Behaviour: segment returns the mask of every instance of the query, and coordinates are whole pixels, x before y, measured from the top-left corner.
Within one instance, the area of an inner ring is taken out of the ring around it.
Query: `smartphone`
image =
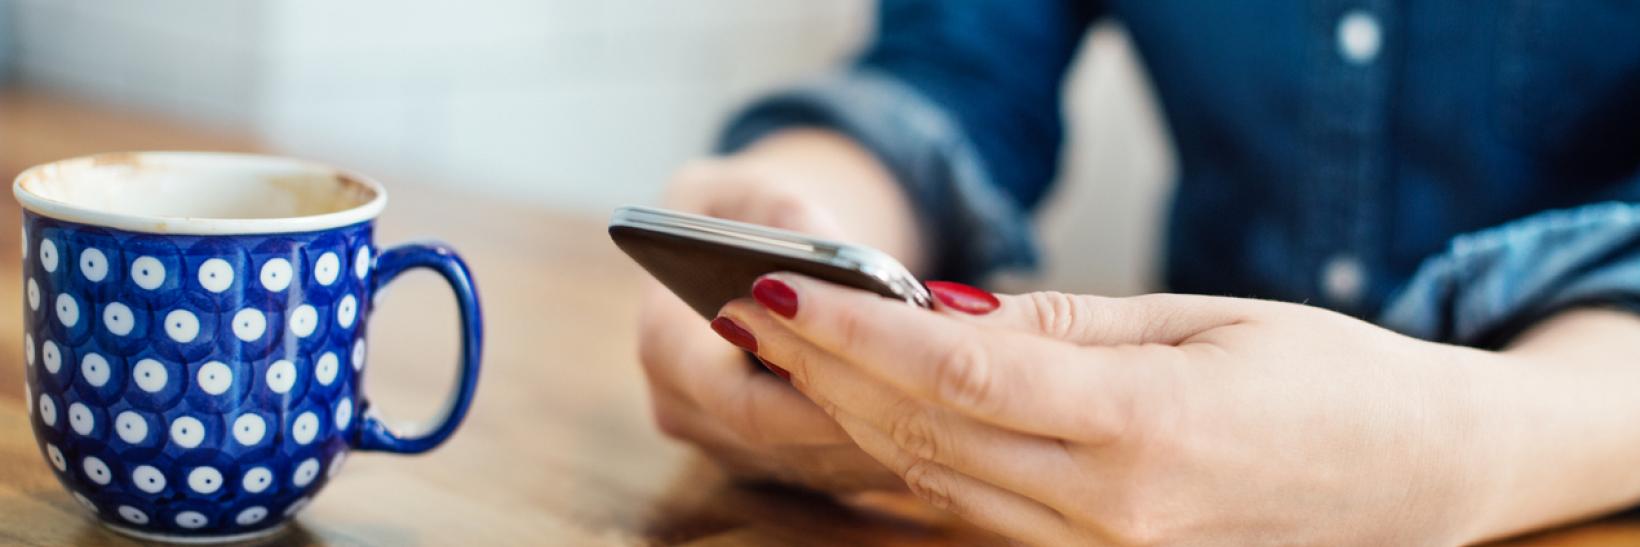
[[[933,302],[927,289],[899,262],[883,252],[863,246],[831,241],[785,230],[674,211],[643,207],[625,207],[615,210],[608,227],[611,238],[618,247],[701,316],[711,320],[726,303],[749,294],[751,284],[762,275],[784,270],[867,291],[929,309]]]

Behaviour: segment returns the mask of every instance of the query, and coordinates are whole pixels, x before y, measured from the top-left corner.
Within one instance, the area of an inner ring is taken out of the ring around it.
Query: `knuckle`
[[[1085,313],[1077,297],[1066,293],[1054,291],[1034,292],[1028,296],[1028,300],[1035,311],[1036,327],[1042,333],[1053,338],[1067,338],[1074,334],[1082,314]]]
[[[1072,418],[1073,427],[1082,433],[1079,439],[1085,442],[1103,445],[1141,445],[1156,439],[1164,439],[1175,433],[1182,434],[1181,409],[1190,407],[1189,393],[1176,389],[1161,391],[1143,388],[1133,388],[1139,391],[1107,398],[1104,404],[1092,405]],[[1167,351],[1152,351],[1145,357],[1154,361],[1157,355],[1163,356],[1155,368],[1178,368],[1172,361],[1181,360],[1179,350],[1163,348]],[[1112,374],[1138,374],[1134,369],[1120,369]],[[1136,381],[1114,380],[1117,384],[1134,385]],[[1178,385],[1170,381],[1161,381],[1158,385]],[[1122,361],[1134,361],[1136,357]]]
[[[866,339],[869,334],[864,320],[860,314],[844,312],[832,314],[831,320],[837,333],[844,344],[851,347]]]
[[[954,506],[949,489],[949,484],[945,479],[939,465],[928,460],[914,459],[901,476],[912,494],[937,509],[948,511],[954,510]]]
[[[724,169],[724,161],[711,158],[698,158],[689,161],[675,171],[671,181],[675,186],[688,187],[708,183],[713,180],[720,178]]]
[[[1148,343],[1154,343],[1173,344],[1182,338],[1175,328],[1179,322],[1178,312],[1163,312],[1159,311],[1150,314],[1151,320],[1144,322],[1140,333],[1140,341]]]
[[[839,416],[841,410],[835,402],[827,398],[813,397],[811,399],[818,408],[826,415],[835,419]],[[797,378],[794,374],[793,379]]]
[[[716,398],[698,401],[706,416],[727,428],[738,440],[749,445],[759,446],[767,443],[769,433],[764,427],[752,397],[739,396],[730,398]]]
[[[811,202],[799,196],[787,192],[776,191],[765,194],[762,200],[764,212],[770,218],[766,220],[796,219],[804,218],[815,213],[814,207]]]
[[[674,335],[678,326],[669,325],[651,309],[645,309],[641,316],[638,330],[637,349],[637,357],[646,374],[652,378],[665,375],[659,373],[679,360],[678,340]]]
[[[638,345],[638,360],[647,375],[652,378],[656,376],[656,372],[663,368],[669,360],[672,352],[667,351],[657,339],[658,335],[647,329],[640,333]]]
[[[1172,543],[1158,507],[1153,504],[1154,498],[1141,492],[1147,491],[1138,484],[1128,484],[1108,494],[1113,502],[1098,519],[1096,528],[1115,544],[1133,546],[1163,545]]]
[[[688,428],[674,413],[657,404],[652,412],[652,419],[657,430],[667,438],[684,441],[692,440]]]
[[[750,398],[741,398],[740,409],[720,414],[719,418],[725,420],[726,424],[742,441],[755,446],[769,444],[770,438],[769,431],[764,427],[755,410],[749,402]]]
[[[981,411],[993,410],[1000,402],[998,393],[996,393],[994,363],[989,349],[981,343],[965,340],[953,346],[938,359],[934,375],[937,398],[943,402]]]
[[[1109,522],[1105,526],[1106,534],[1113,539],[1116,544],[1128,546],[1146,546],[1170,544],[1161,532],[1154,518],[1143,514],[1136,514],[1122,517]]]
[[[932,421],[927,410],[919,408],[910,408],[895,412],[896,417],[890,422],[888,432],[891,440],[905,452],[918,459],[935,461],[939,459],[941,446]],[[902,403],[907,406],[913,403]]]

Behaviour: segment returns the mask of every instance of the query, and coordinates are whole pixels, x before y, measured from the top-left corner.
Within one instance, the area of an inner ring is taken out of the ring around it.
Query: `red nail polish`
[[[783,379],[789,382],[790,380],[790,373],[784,369],[767,361],[760,357],[757,357],[758,361],[766,368],[773,373]]]
[[[931,281],[924,283],[934,297],[947,307],[970,314],[981,315],[989,313],[997,309],[1000,305],[1000,301],[991,293],[982,289],[959,283],[942,281]]]
[[[752,287],[752,295],[756,301],[766,308],[788,319],[793,318],[797,312],[798,306],[798,300],[795,291],[787,284],[777,279],[764,277],[757,280]]]
[[[711,321],[710,325],[712,329],[723,338],[734,345],[746,351],[755,353],[759,347],[755,338],[751,333],[731,319],[725,316],[719,316]]]

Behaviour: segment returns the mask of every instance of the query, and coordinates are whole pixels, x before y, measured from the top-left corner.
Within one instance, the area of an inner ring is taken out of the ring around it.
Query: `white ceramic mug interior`
[[[213,152],[129,152],[84,156],[37,166],[22,173],[14,185],[14,195],[27,210],[55,219],[144,233],[214,235],[306,232],[345,226],[372,219],[385,208],[386,192],[377,181],[316,163],[274,156]]]

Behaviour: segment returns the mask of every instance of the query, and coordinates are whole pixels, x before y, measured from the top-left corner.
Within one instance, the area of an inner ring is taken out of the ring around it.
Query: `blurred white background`
[[[203,124],[248,131],[276,150],[344,165],[385,179],[444,184],[581,214],[600,215],[621,204],[653,202],[672,168],[706,151],[723,119],[752,97],[843,61],[870,35],[874,3],[864,0],[700,0],[689,2],[654,0],[480,0],[467,2],[268,0],[249,2],[210,0],[0,0],[0,64],[9,61],[10,82]],[[1049,261],[1041,276],[1004,281],[1012,287],[1045,286],[1074,291],[1125,294],[1154,288],[1161,207],[1173,169],[1171,154],[1142,73],[1120,28],[1106,24],[1093,33],[1068,87],[1067,113],[1073,118],[1059,188],[1039,218]]]

